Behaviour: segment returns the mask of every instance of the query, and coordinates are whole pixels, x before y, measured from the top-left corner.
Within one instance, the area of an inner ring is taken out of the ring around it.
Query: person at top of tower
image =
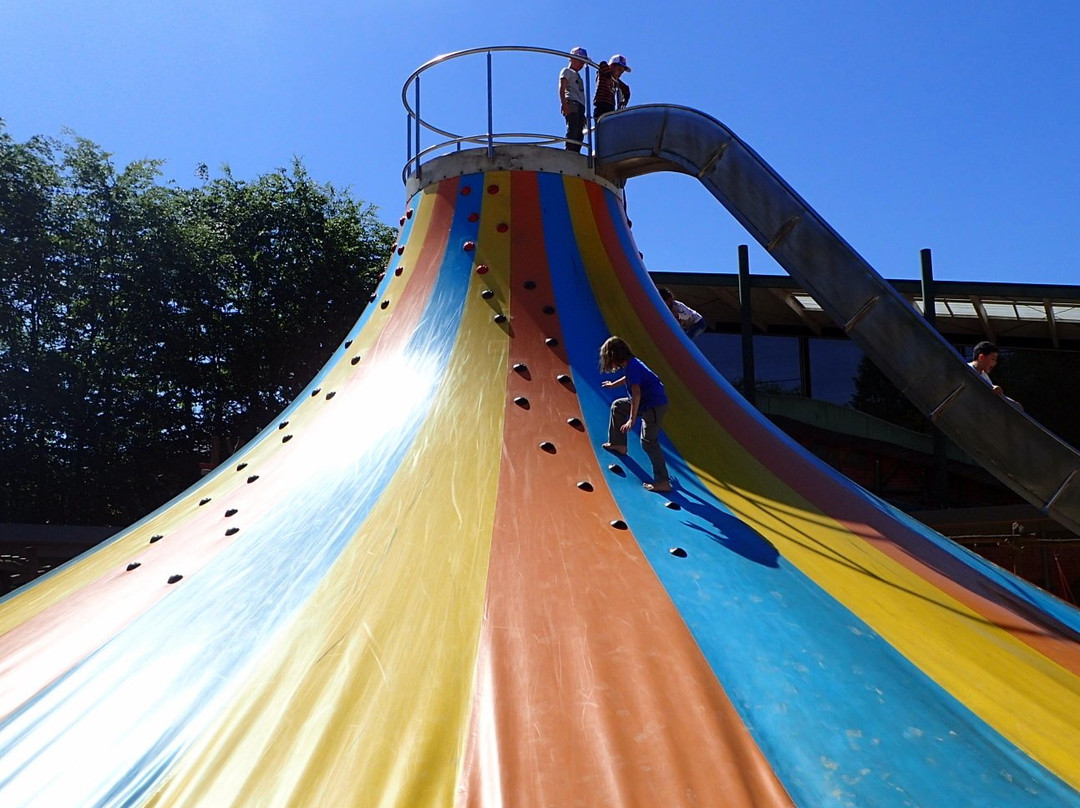
[[[659,294],[689,338],[693,340],[706,330],[706,322],[704,317],[699,313],[676,299],[671,291],[665,287],[658,287]]]
[[[642,484],[648,491],[667,492],[672,490],[663,450],[659,441],[664,417],[668,408],[668,401],[663,383],[642,361],[636,358],[627,343],[615,335],[603,342],[599,354],[601,373],[624,373],[619,379],[601,381],[601,387],[608,388],[625,384],[630,395],[611,402],[608,442],[603,443],[603,448],[614,453],[625,455],[627,451],[627,435],[640,417],[641,423],[640,442],[652,464],[653,481]]]
[[[1023,406],[1017,401],[1004,394],[1003,389],[994,383],[988,373],[996,367],[999,357],[999,348],[993,343],[985,340],[976,344],[973,350],[973,361],[967,363],[992,389],[995,394],[1003,398],[1014,406],[1023,411]]]
[[[579,72],[588,57],[586,49],[581,47],[575,47],[570,50],[571,57],[568,65],[560,71],[558,86],[561,112],[566,121],[566,150],[580,153],[586,121],[586,100],[582,78]]]
[[[605,113],[624,108],[628,104],[630,97],[630,88],[621,78],[623,74],[631,71],[624,56],[620,54],[615,54],[607,61],[601,61],[598,66],[596,88],[593,101],[593,110],[594,118],[598,118]]]

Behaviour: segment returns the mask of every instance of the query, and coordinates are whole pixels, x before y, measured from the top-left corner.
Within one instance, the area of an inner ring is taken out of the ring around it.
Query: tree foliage
[[[292,400],[332,353],[366,304],[388,259],[395,233],[377,219],[375,209],[328,185],[314,182],[299,161],[249,182],[235,178],[226,166],[215,179],[202,166],[196,188],[161,183],[160,161],[140,160],[118,170],[100,146],[74,135],[16,142],[0,124],[0,521],[125,525],[153,509],[198,479],[198,461],[208,458],[211,436],[252,437]]]

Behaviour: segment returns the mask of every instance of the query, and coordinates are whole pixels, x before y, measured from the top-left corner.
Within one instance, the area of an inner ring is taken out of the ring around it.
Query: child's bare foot
[[[605,442],[602,445],[605,450],[615,453],[623,455],[627,454],[627,447],[624,445],[618,445]]]
[[[663,481],[665,482],[649,483],[644,483],[643,486],[647,491],[660,493],[669,492],[673,489],[672,488],[669,481]]]

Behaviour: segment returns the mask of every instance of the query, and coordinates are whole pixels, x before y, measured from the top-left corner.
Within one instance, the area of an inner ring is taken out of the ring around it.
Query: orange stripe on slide
[[[463,767],[461,805],[482,808],[522,805],[629,805],[788,806],[792,804],[738,716],[630,533],[608,524],[620,516],[587,435],[566,422],[581,415],[572,383],[558,382],[557,375],[570,373],[563,353],[544,344],[547,337],[561,338],[556,316],[542,310],[553,302],[542,229],[537,175],[514,172],[510,224],[514,234],[510,276],[512,333],[503,454],[470,737]],[[595,491],[579,490],[578,481],[591,482]],[[528,398],[528,409],[513,402],[518,395]],[[542,441],[552,442],[554,454],[539,448]]]

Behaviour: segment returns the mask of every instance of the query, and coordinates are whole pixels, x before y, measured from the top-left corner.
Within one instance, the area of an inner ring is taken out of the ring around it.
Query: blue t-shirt
[[[625,369],[625,378],[628,391],[631,385],[639,385],[641,389],[640,411],[668,403],[664,386],[658,376],[648,368],[645,364],[635,357],[630,359]]]

